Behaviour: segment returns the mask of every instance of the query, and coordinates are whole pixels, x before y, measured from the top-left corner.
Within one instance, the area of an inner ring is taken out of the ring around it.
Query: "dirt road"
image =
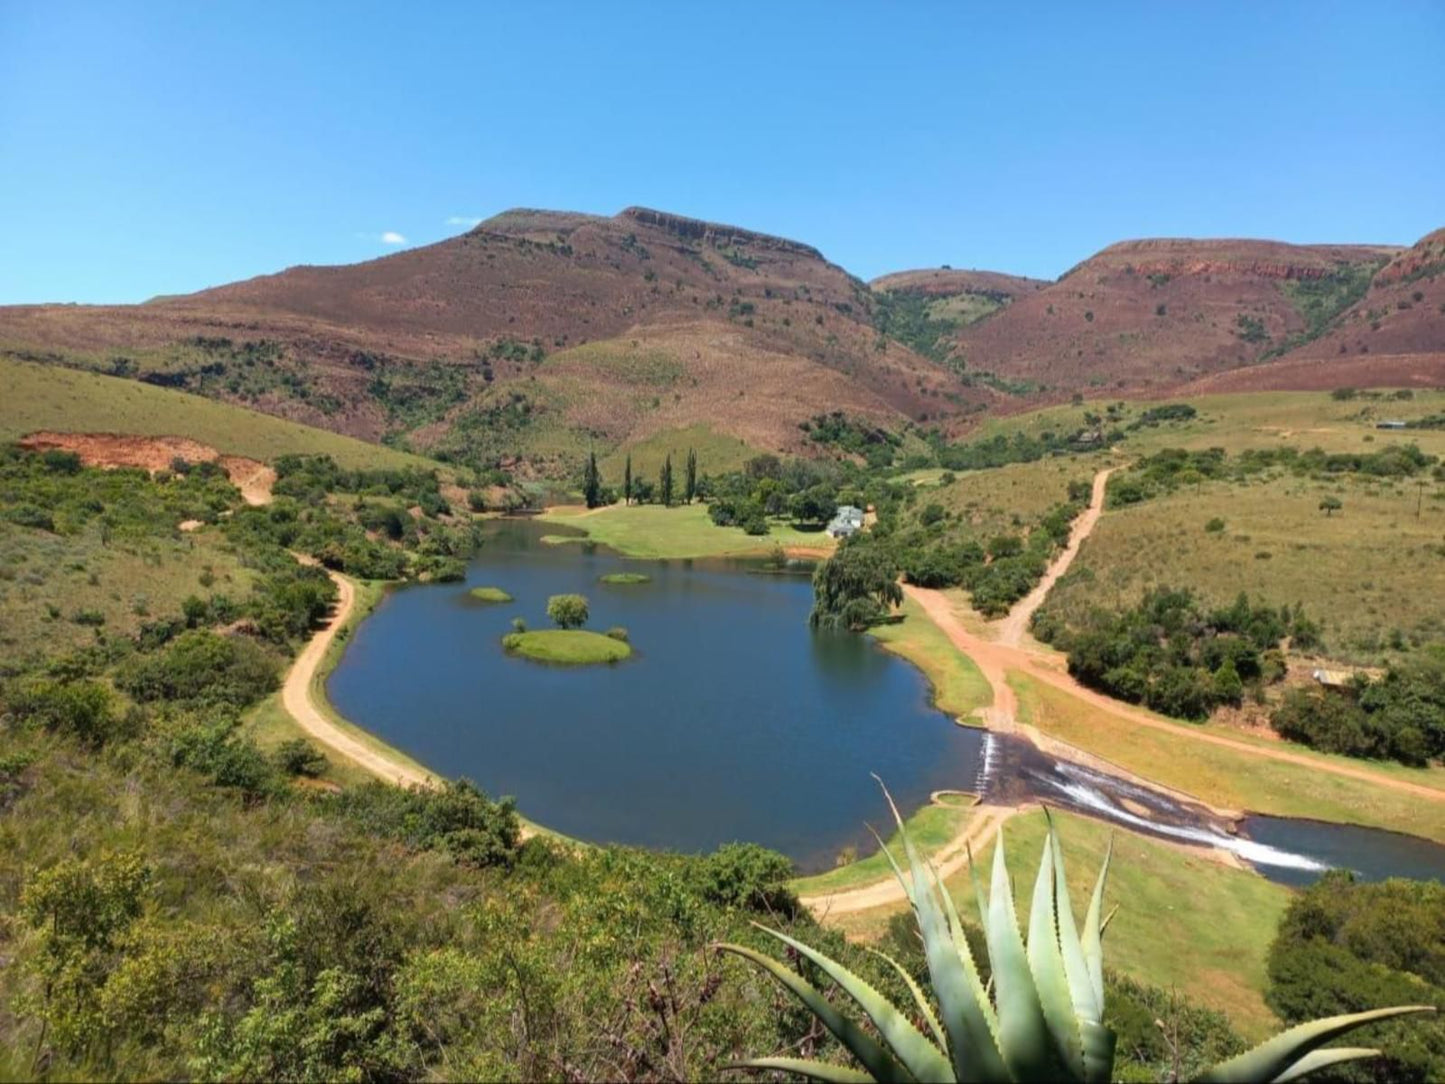
[[[1093,480],[1090,504],[1073,522],[1066,547],[1051,564],[1037,586],[1009,612],[1000,624],[998,641],[1003,644],[1019,645],[1033,615],[1042,604],[1055,583],[1068,569],[1077,555],[1083,541],[1092,532],[1102,513],[1108,478],[1115,468],[1107,468],[1097,473]]]
[[[365,743],[329,719],[316,705],[311,694],[313,678],[337,632],[348,618],[355,603],[355,587],[351,580],[333,571],[327,571],[340,592],[334,613],[328,624],[316,633],[297,658],[282,687],[282,702],[285,709],[307,733],[325,746],[383,780],[405,786],[415,785],[432,786],[437,784],[436,777]]]
[[[970,850],[981,852],[997,833],[1001,825],[1020,810],[1011,807],[979,806],[973,811],[962,832],[935,854],[932,863],[940,878],[945,879],[968,865]],[[901,901],[906,898],[902,887],[891,874],[884,879],[834,893],[801,898],[801,902],[821,918],[861,911]],[[897,853],[896,858],[903,864],[903,856]],[[911,873],[904,876],[911,882]]]

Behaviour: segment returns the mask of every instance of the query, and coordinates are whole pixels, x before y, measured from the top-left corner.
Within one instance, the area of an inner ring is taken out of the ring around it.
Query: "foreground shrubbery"
[[[1357,883],[1349,873],[1335,870],[1295,898],[1283,919],[1268,959],[1270,984],[1265,999],[1286,1023],[1383,1004],[1407,1002],[1432,1005],[1445,1012],[1445,884],[1396,880],[1373,884]],[[1445,1080],[1445,1020],[1438,1016],[1379,1024],[1359,1032],[1360,1041],[1385,1052],[1382,1061],[1316,1079],[1358,1082],[1423,1082]]]

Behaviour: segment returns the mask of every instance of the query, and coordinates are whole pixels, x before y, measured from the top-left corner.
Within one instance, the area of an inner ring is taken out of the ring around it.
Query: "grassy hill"
[[[0,399],[0,441],[12,441],[37,430],[118,433],[141,436],[179,436],[193,439],[227,453],[268,461],[282,454],[329,454],[344,468],[431,466],[435,465],[416,456],[195,395],[94,373],[0,358],[0,383],[7,391]]]

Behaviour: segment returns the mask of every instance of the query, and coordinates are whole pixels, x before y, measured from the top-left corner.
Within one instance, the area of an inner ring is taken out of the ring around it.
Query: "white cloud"
[[[395,231],[386,231],[381,234],[379,239],[382,243],[390,245],[401,245],[406,244],[406,238],[401,234]]]
[[[449,226],[460,226],[468,228],[474,228],[484,220],[480,217],[454,215],[449,217],[445,220],[445,224]]]

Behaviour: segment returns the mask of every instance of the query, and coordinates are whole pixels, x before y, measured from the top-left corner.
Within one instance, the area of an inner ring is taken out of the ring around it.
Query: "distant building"
[[[1384,420],[1377,423],[1377,429],[1386,430],[1403,430],[1408,428],[1407,423],[1402,420]]]
[[[864,520],[864,512],[859,508],[849,505],[844,505],[838,507],[832,520],[826,528],[828,534],[836,539],[850,536],[862,528]]]
[[[1312,671],[1312,678],[1319,684],[1326,687],[1340,689],[1345,689],[1351,687],[1354,675],[1351,671],[1317,668]]]

